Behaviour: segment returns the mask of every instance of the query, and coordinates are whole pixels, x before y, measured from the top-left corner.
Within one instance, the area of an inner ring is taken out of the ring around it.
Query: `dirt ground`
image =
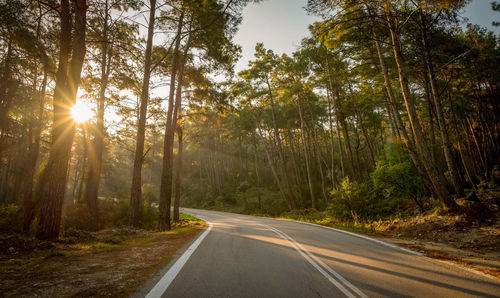
[[[70,231],[58,242],[39,241],[32,239],[24,239],[14,236],[0,238],[0,296],[5,297],[88,297],[92,296],[107,297],[126,297],[162,266],[166,264],[175,252],[195,237],[203,229],[205,222],[186,220],[175,226],[171,232],[156,232],[127,228],[109,229],[94,233],[78,231]]]
[[[482,197],[477,202],[462,199],[457,202],[462,209],[472,210],[474,211],[440,215],[432,214],[427,214],[404,220],[382,222],[374,227],[375,231],[385,235],[385,240],[407,248],[425,253],[427,256],[451,262],[495,276],[500,279],[500,211],[498,195]],[[474,204],[483,204],[478,207]],[[477,212],[473,210],[483,210]]]

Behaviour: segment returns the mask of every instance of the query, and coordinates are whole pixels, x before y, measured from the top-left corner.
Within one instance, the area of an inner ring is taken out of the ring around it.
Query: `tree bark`
[[[150,0],[150,11],[148,29],[148,34],[145,53],[144,71],[142,89],[140,100],[139,117],[138,122],[136,146],[133,171],[130,203],[129,224],[133,226],[139,226],[141,217],[142,187],[142,167],[144,159],[144,147],[147,112],[147,108],[149,97],[149,89],[151,70],[151,57],[153,41],[155,18],[156,4],[156,0]]]
[[[54,92],[54,118],[52,132],[52,142],[48,161],[40,180],[38,193],[40,197],[41,207],[37,238],[42,239],[55,239],[59,236],[63,202],[66,186],[68,163],[76,127],[70,116],[70,107],[74,105],[86,50],[85,42],[86,20],[87,5],[86,0],[75,0],[74,15],[74,22],[72,20],[69,0],[61,0],[60,12],[61,22],[60,43],[59,64],[56,76],[56,84]],[[72,23],[74,27],[72,31]],[[69,60],[71,54],[71,62]]]
[[[330,139],[330,163],[331,163],[330,167],[330,171],[329,175],[331,180],[332,185],[332,189],[335,189],[336,185],[335,169],[334,146],[333,122],[332,119],[332,111],[331,96],[330,98],[331,90],[330,92],[328,87],[327,90],[328,112],[329,133]],[[343,165],[342,167],[342,173],[343,171]]]
[[[269,165],[270,165],[273,176],[278,187],[281,195],[283,199],[287,204],[288,207],[291,212],[295,208],[292,208],[292,204],[288,196],[287,196],[281,180],[276,169],[275,162],[274,164],[274,160],[272,157],[265,139],[260,126],[256,119],[255,118],[258,133],[263,140],[263,142],[264,148]]]
[[[313,187],[311,173],[310,164],[310,160],[308,147],[306,141],[305,125],[304,121],[304,117],[302,109],[302,104],[299,97],[298,107],[301,126],[302,141],[304,152],[306,166],[307,178],[309,190],[311,201],[311,205],[312,209],[316,209],[317,208],[316,203]]]
[[[179,221],[180,194],[181,180],[182,169],[183,139],[183,131],[182,127],[180,123],[177,124],[178,147],[177,161],[175,179],[174,192],[175,190],[174,205],[174,221]]]
[[[334,89],[333,78],[331,72],[330,65],[328,57],[328,51],[326,54],[326,62],[330,91],[330,95],[333,100],[333,109],[335,114],[337,133],[337,139],[339,146],[340,159],[342,175],[343,179],[346,175],[345,163],[344,152],[343,148],[340,134],[339,113],[338,108],[337,99],[334,95],[335,90]],[[330,133],[333,133],[332,128],[331,126],[330,128],[332,132]],[[330,101],[329,104],[330,106]]]
[[[23,199],[24,211],[23,232],[26,236],[29,234],[31,225],[35,215],[35,204],[33,200],[33,189],[36,167],[39,154],[41,136],[41,132],[43,127],[43,119],[45,100],[45,96],[47,83],[48,69],[47,65],[44,65],[44,72],[41,85],[41,89],[38,93],[38,115],[36,123],[34,125],[32,135],[29,139],[30,143],[28,152],[27,169],[25,175]],[[35,122],[35,119],[30,120]]]
[[[294,195],[291,191],[291,186],[287,169],[287,165],[280,134],[277,124],[275,106],[274,97],[269,79],[267,72],[265,75],[266,83],[268,90],[271,108],[271,113],[273,125],[274,133],[278,148],[278,157],[281,162],[282,166],[282,174],[284,177],[284,184],[286,188],[285,192],[289,198],[292,208],[296,210],[297,204],[296,199]]]
[[[108,46],[109,42],[108,37],[109,23],[108,25],[109,15],[108,0],[105,0],[105,6],[104,23],[102,40],[101,44],[102,48],[101,53],[101,74],[99,94],[97,105],[97,111],[96,128],[88,157],[89,159],[89,166],[87,176],[87,181],[84,194],[84,202],[86,203],[91,215],[90,229],[94,231],[99,229],[98,199],[98,195],[102,165],[102,158],[104,146],[104,121],[105,93],[107,88],[111,61],[112,57],[112,53],[110,53],[108,58]]]
[[[180,105],[183,74],[183,62],[179,69],[179,52],[182,28],[184,24],[184,12],[182,12],[179,19],[178,24],[172,63],[168,104],[167,116],[164,135],[164,150],[160,189],[159,224],[159,230],[162,231],[171,229],[171,207],[173,168],[173,145],[174,133],[176,122],[176,108],[177,102],[174,102],[174,100],[178,101]],[[175,93],[176,89],[176,75],[179,70],[179,76],[177,88],[177,94]],[[188,49],[190,44],[186,44],[186,52]]]

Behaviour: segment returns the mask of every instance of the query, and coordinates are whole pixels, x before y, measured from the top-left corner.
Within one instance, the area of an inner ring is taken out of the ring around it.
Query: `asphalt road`
[[[210,231],[204,233],[198,242],[199,246],[181,257],[185,262],[184,266],[174,265],[168,272],[177,271],[160,292],[150,292],[150,297],[163,293],[162,297],[430,297],[500,297],[500,280],[475,273],[454,265],[427,258],[377,241],[322,227],[290,221],[285,221],[220,212],[191,209],[183,209],[183,212],[203,219],[211,223]]]

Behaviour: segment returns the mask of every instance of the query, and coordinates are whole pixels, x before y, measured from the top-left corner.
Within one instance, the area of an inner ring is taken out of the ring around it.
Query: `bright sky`
[[[307,0],[266,0],[259,3],[251,3],[246,6],[243,11],[243,20],[235,37],[235,43],[242,45],[242,57],[236,66],[235,70],[237,72],[247,67],[248,61],[253,59],[254,50],[256,43],[262,42],[266,48],[271,49],[279,54],[285,53],[290,54],[295,51],[299,44],[301,39],[309,35],[308,26],[319,19],[313,16],[307,15],[303,7],[305,7]]]
[[[266,0],[259,3],[250,3],[243,11],[243,20],[238,32],[235,37],[235,42],[242,46],[242,57],[235,67],[236,72],[246,68],[249,60],[253,60],[254,49],[256,43],[260,42],[264,43],[265,48],[272,49],[275,53],[280,54],[284,53],[290,54],[296,50],[302,38],[309,35],[308,25],[319,19],[314,16],[307,15],[303,7],[305,7],[307,0]],[[500,21],[500,13],[491,10],[491,0],[473,0],[465,9],[463,16],[467,17],[471,23],[475,23],[488,28],[498,34],[500,34],[500,27],[494,27],[491,25],[492,21]]]

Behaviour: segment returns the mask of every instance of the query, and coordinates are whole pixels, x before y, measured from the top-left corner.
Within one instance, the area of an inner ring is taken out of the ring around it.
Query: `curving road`
[[[184,208],[182,212],[201,218],[210,223],[210,228],[203,232],[177,261],[169,265],[168,271],[152,281],[137,296],[161,297],[479,297],[500,297],[500,281],[456,266],[427,258],[374,239],[323,227],[308,224],[220,212]]]

